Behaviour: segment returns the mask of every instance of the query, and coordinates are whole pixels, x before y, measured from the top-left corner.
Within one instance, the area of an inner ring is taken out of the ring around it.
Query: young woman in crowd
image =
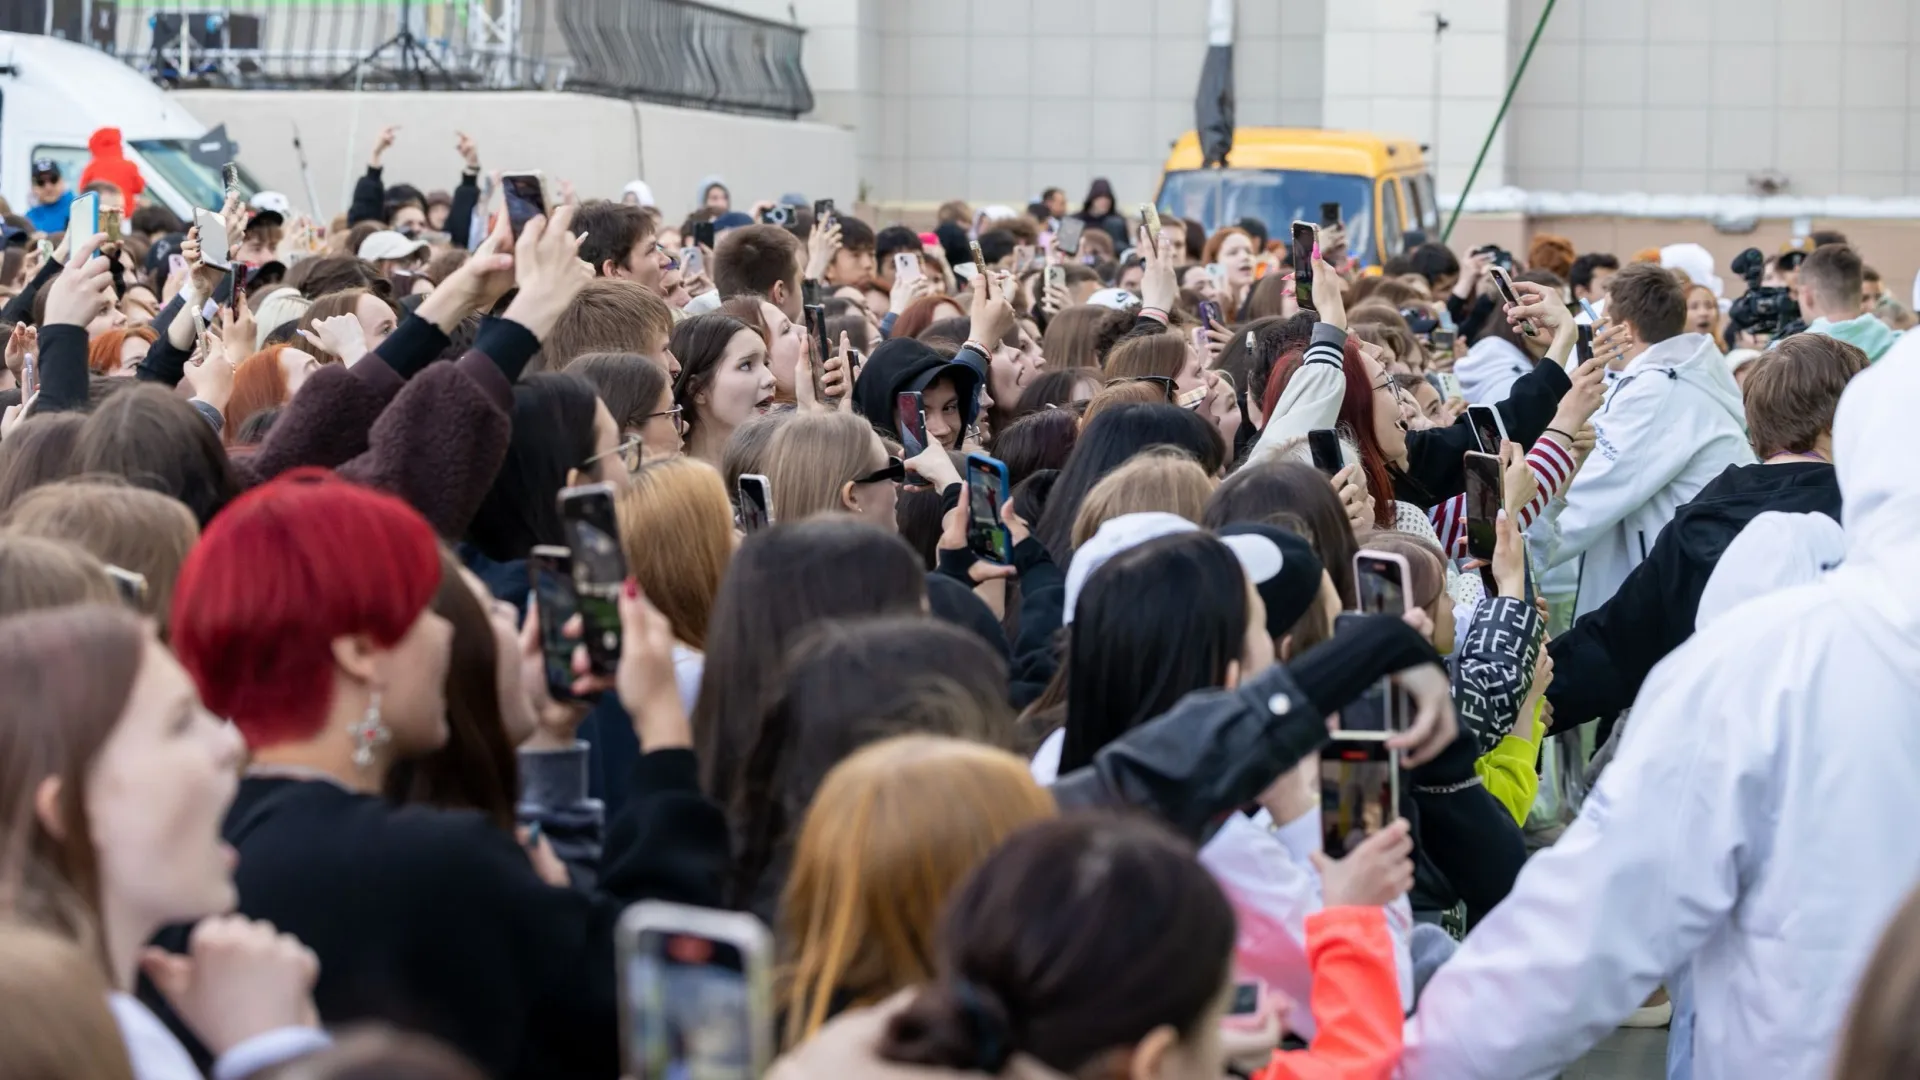
[[[222,434],[229,446],[234,445],[245,421],[256,413],[285,405],[319,367],[321,361],[314,355],[289,345],[274,345],[251,355],[234,370],[233,386],[224,410]]]
[[[131,596],[137,609],[155,619],[164,641],[174,587],[181,566],[200,534],[192,515],[179,501],[154,492],[103,480],[75,480],[46,485],[29,492],[0,515],[0,529],[11,535],[35,536],[71,544],[109,565],[137,576],[137,584],[130,580],[123,595]]]
[[[0,720],[0,810],[11,845],[3,869],[13,914],[48,927],[87,949],[112,989],[108,999],[136,1076],[180,1080],[201,1075],[180,1043],[134,994],[143,973],[216,1060],[216,1070],[239,1076],[326,1044],[311,1022],[314,954],[268,923],[220,915],[235,906],[232,852],[221,840],[221,820],[234,798],[243,748],[233,730],[204,709],[181,665],[124,609],[82,604],[0,620],[0,655],[14,674]],[[161,953],[147,946],[163,926],[201,920],[176,952]]]
[[[1052,798],[1029,776],[1022,762],[1008,753],[976,743],[929,735],[902,735],[859,749],[829,771],[813,798],[799,834],[781,907],[783,1044],[794,1048],[815,1035],[828,1020],[847,1009],[873,1006],[930,978],[936,926],[950,894],[1009,834],[1057,813]]]
[[[1357,526],[1351,508],[1329,484],[1326,477],[1308,465],[1285,461],[1264,461],[1244,466],[1217,487],[1201,516],[1200,524],[1216,531],[1230,524],[1244,522],[1277,524],[1287,517],[1298,521],[1337,591],[1343,609],[1358,610],[1353,567],[1356,533],[1370,528],[1365,513]],[[1358,491],[1357,480],[1342,491]]]
[[[1187,454],[1174,449],[1149,447],[1110,473],[1089,491],[1073,524],[1072,541],[1076,551],[1090,540],[1106,522],[1128,514],[1151,512],[1171,514],[1197,524],[1216,484]]]
[[[764,413],[774,401],[775,379],[769,364],[766,340],[752,328],[728,315],[712,314],[690,318],[676,326],[670,347],[682,366],[675,384],[675,396],[686,431],[687,453],[719,468],[724,446],[734,430],[759,413]]]
[[[1078,437],[1079,426],[1076,412],[1069,408],[1046,408],[1023,416],[995,434],[992,453],[1007,466],[1011,483],[1015,487],[1034,473],[1046,470],[1058,470],[1064,466]]]
[[[1252,238],[1245,230],[1237,226],[1229,226],[1215,232],[1209,237],[1199,260],[1207,264],[1219,264],[1224,275],[1219,284],[1221,295],[1217,298],[1222,309],[1232,318],[1242,311],[1254,282],[1254,264],[1256,252]]]
[[[0,534],[0,616],[49,608],[88,603],[121,604],[118,590],[103,563],[73,545],[25,535]]]
[[[634,473],[631,487],[619,497],[618,508],[621,538],[630,574],[668,620],[675,637],[675,669],[683,703],[690,712],[698,692],[712,608],[736,544],[731,503],[717,471],[703,462],[683,458],[659,462]]]
[[[1072,553],[1072,526],[1089,491],[1109,473],[1147,446],[1166,445],[1188,452],[1208,476],[1218,476],[1225,462],[1226,448],[1216,429],[1193,413],[1170,404],[1124,404],[1095,414],[1083,427],[1049,500],[1045,517],[1035,525],[1035,534],[1059,564],[1066,565]]]
[[[396,760],[438,750],[448,739],[445,692],[451,629],[429,606],[442,569],[431,525],[403,502],[320,474],[299,471],[243,496],[206,531],[180,576],[173,616],[174,647],[212,710],[231,719],[251,751],[249,768],[223,829],[239,854],[239,910],[299,936],[321,959],[314,1000],[327,1024],[386,1017],[444,1038],[494,1076],[616,1071],[612,925],[627,904],[647,896],[713,906],[729,855],[724,818],[697,791],[685,715],[672,676],[671,629],[631,583],[620,602],[623,642],[616,689],[644,751],[627,781],[635,793],[611,828],[594,892],[553,887],[541,879],[518,842],[475,815],[411,806],[395,811],[379,795]]]
[[[1013,410],[1015,418],[1023,418],[1036,412],[1064,410],[1071,412],[1073,407],[1089,401],[1101,388],[1103,381],[1097,369],[1078,367],[1060,367],[1040,373],[1032,378],[1022,392]]]
[[[740,296],[721,304],[721,313],[732,316],[759,334],[767,347],[768,365],[773,373],[776,386],[774,401],[789,405],[799,399],[796,386],[801,360],[810,347],[806,323],[788,317],[778,306],[756,296]]]
[[[644,463],[678,456],[684,448],[684,427],[681,408],[674,399],[672,381],[659,364],[633,353],[588,353],[570,360],[564,370],[591,383],[620,432],[619,442],[621,458],[631,473]]]
[[[851,513],[871,525],[895,532],[897,485],[906,479],[905,467],[869,425],[851,413],[833,412],[798,415],[784,425],[771,441],[766,457],[766,474],[772,490],[772,516],[776,522],[797,522],[816,514],[833,511]]]

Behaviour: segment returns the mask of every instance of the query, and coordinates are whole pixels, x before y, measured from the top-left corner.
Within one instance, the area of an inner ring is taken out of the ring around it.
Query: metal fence
[[[118,56],[162,85],[273,89],[313,88],[570,89],[703,108],[791,116],[810,111],[814,100],[801,67],[802,29],[685,0],[256,0],[231,4],[202,0],[0,0],[0,30],[43,33],[82,41]]]

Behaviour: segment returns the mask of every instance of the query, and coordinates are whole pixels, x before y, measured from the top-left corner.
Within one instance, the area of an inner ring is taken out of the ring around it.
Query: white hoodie
[[[1920,393],[1920,351],[1889,358],[1854,379],[1837,411],[1834,454],[1845,505],[1846,562],[1817,581],[1749,602],[1702,630],[1656,668],[1638,696],[1619,751],[1562,840],[1527,864],[1511,893],[1429,983],[1409,1027],[1403,1074],[1415,1078],[1483,1077],[1516,1080],[1554,1075],[1612,1030],[1669,973],[1690,962],[1697,1008],[1693,1068],[1699,1080],[1822,1080],[1857,981],[1886,923],[1920,876],[1920,766],[1920,480],[1903,452],[1911,441],[1912,403]]]
[[[1645,557],[1674,512],[1729,466],[1751,464],[1756,460],[1746,435],[1741,394],[1711,337],[1686,333],[1651,346],[1627,366],[1594,419],[1597,445],[1561,500],[1546,515],[1557,535],[1541,545],[1551,567],[1581,559],[1577,614],[1583,614],[1604,604]]]

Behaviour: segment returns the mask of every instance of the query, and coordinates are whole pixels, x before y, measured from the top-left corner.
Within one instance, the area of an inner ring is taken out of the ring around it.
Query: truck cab
[[[235,151],[221,132],[211,132],[147,79],[115,57],[78,43],[37,35],[0,33],[0,194],[19,212],[32,205],[31,161],[45,157],[58,162],[69,191],[77,191],[79,175],[90,158],[89,137],[102,126],[121,129],[125,157],[136,164],[147,186],[139,203],[158,203],[188,221],[195,207],[217,209],[224,198],[221,166]],[[252,195],[259,187],[242,165],[240,173],[242,197]]]
[[[1368,133],[1290,128],[1237,129],[1225,168],[1204,168],[1198,135],[1190,130],[1176,141],[1166,162],[1156,204],[1160,212],[1199,221],[1210,232],[1250,216],[1265,222],[1272,237],[1284,239],[1292,221],[1320,222],[1322,204],[1339,203],[1351,253],[1363,267],[1376,267],[1403,251],[1405,232],[1418,229],[1437,237],[1439,222],[1432,181],[1420,146],[1413,141]]]

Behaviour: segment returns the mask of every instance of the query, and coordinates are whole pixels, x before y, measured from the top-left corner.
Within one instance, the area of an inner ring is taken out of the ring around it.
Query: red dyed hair
[[[915,338],[936,321],[935,314],[943,305],[950,305],[965,314],[969,308],[965,302],[943,294],[920,297],[912,302],[899,316],[891,333],[891,338]]]
[[[290,397],[286,375],[281,362],[282,353],[290,346],[282,345],[271,346],[250,356],[236,368],[232,391],[224,410],[223,441],[230,445],[234,442],[243,422],[254,413],[285,404]]]
[[[126,339],[130,337],[152,344],[157,340],[157,333],[148,326],[136,326],[105,331],[90,339],[88,351],[88,366],[91,373],[98,376],[108,376],[119,370],[122,365],[122,352]]]
[[[1359,448],[1361,469],[1375,504],[1375,525],[1390,529],[1395,519],[1392,479],[1373,429],[1373,388],[1368,382],[1363,361],[1354,338],[1349,335],[1344,348],[1342,365],[1346,386],[1336,424]],[[1282,355],[1268,380],[1262,404],[1262,415],[1270,420],[1287,385],[1302,366],[1306,349],[1296,348]]]
[[[182,567],[175,590],[171,621],[173,651],[194,680],[208,709],[233,721],[252,749],[311,739],[321,728],[331,703],[334,662],[330,644],[340,637],[364,634],[384,648],[396,645],[425,610],[439,585],[440,558],[433,528],[399,498],[349,483],[320,468],[297,469],[238,498],[215,517]]]

